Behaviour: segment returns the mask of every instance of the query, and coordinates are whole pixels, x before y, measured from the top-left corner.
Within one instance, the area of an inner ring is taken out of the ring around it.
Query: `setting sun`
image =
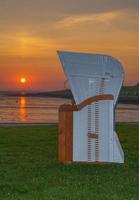
[[[20,81],[20,83],[25,83],[26,82],[26,78],[21,78]]]

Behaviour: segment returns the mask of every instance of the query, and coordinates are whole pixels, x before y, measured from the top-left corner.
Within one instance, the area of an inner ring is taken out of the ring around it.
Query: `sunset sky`
[[[114,56],[119,59],[124,66],[125,70],[125,85],[133,85],[139,82],[139,0],[68,0],[70,1],[62,0],[1,0],[0,3],[0,90],[18,90],[22,89],[33,90],[52,90],[63,89],[63,83],[65,79],[56,51],[57,50],[65,50],[83,52],[109,54]],[[26,83],[21,85],[20,80],[22,78],[26,78]]]

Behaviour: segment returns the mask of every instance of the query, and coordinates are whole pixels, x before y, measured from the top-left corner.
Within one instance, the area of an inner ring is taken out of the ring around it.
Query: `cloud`
[[[90,24],[102,23],[109,24],[109,23],[111,20],[116,18],[118,14],[118,13],[109,12],[109,13],[96,14],[92,14],[86,15],[88,14],[82,15],[75,15],[68,17],[65,18],[57,22],[57,27],[71,27],[83,25]]]
[[[126,31],[128,30],[129,32],[132,31],[138,30],[139,32],[139,13],[134,11],[125,10],[121,10],[119,11],[107,12],[103,13],[95,14],[73,15],[65,18],[59,21],[57,21],[56,26],[58,28],[71,28],[76,28],[83,27],[81,28],[88,26],[88,31],[89,29],[89,25],[92,30],[97,31],[99,27],[100,28],[103,29],[104,27],[104,30],[110,28],[116,30],[114,29],[118,29]]]
[[[139,10],[139,0],[72,0],[68,1],[64,0],[29,0],[25,1],[21,0],[2,0],[4,1],[0,1],[0,19],[5,21],[14,22],[12,23],[18,22],[22,22],[23,24],[28,22],[36,22],[44,20],[47,21],[58,19],[62,16],[65,15],[72,15],[76,14],[79,15],[88,13],[89,14],[95,13],[110,12],[118,10],[125,9]]]

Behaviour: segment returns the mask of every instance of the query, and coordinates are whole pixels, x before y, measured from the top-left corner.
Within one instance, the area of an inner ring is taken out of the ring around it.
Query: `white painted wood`
[[[121,87],[123,82],[124,76],[124,71],[122,66],[119,61],[112,57],[107,55],[91,54],[68,52],[58,52],[62,65],[64,71],[68,79],[76,104],[79,104],[88,98],[94,96],[102,94],[111,94],[114,96],[114,100],[110,100],[100,101],[97,103],[93,104],[89,107],[87,107],[78,112],[74,112],[73,117],[73,161],[86,161],[90,162],[95,161],[124,163],[124,155],[120,143],[116,134],[114,131],[114,111]],[[98,134],[98,140],[94,139],[88,140],[88,131]],[[91,120],[91,123],[88,121]]]

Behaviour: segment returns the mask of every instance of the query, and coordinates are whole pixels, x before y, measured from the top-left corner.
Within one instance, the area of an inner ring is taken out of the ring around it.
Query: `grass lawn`
[[[118,124],[117,129],[125,154],[125,164],[94,165],[80,164],[72,164],[66,165],[58,163],[57,158],[57,126],[21,127],[0,127],[0,200],[99,200],[139,200],[139,125],[134,125]]]

